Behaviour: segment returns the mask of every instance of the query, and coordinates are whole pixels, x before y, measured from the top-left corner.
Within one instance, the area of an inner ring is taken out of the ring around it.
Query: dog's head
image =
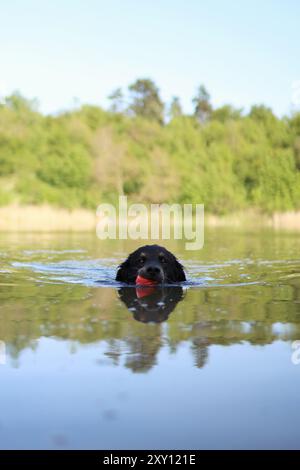
[[[163,247],[156,245],[146,245],[139,248],[128,256],[128,258],[119,266],[116,277],[117,281],[133,284],[137,283],[137,279],[143,279],[155,284],[172,283],[182,282],[186,280],[185,274],[182,266],[173,254]]]

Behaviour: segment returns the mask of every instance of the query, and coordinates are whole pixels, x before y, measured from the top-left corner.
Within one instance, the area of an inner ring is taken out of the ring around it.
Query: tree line
[[[174,96],[168,106],[165,105],[160,97],[159,90],[155,83],[149,79],[138,79],[128,87],[127,94],[119,87],[111,93],[108,98],[111,101],[110,112],[126,114],[129,116],[139,116],[163,124],[167,117],[171,120],[184,114],[180,100],[178,96]],[[202,123],[208,120],[211,116],[213,108],[210,102],[210,96],[204,85],[200,85],[195,96],[192,100],[194,107],[194,116]]]
[[[61,207],[85,207],[94,209],[102,201],[116,202],[119,194],[125,194],[133,201],[155,203],[163,202],[204,203],[207,211],[218,214],[249,208],[256,208],[267,213],[297,209],[300,205],[300,112],[279,119],[271,109],[263,105],[255,105],[246,113],[229,105],[213,107],[209,93],[202,84],[193,99],[193,112],[189,115],[183,112],[179,97],[174,97],[167,107],[163,102],[158,87],[151,79],[138,79],[124,91],[119,88],[109,95],[110,106],[108,111],[93,105],[83,105],[79,108],[54,115],[44,115],[38,111],[37,103],[15,93],[3,99],[0,105],[0,204],[38,204],[47,203]]]

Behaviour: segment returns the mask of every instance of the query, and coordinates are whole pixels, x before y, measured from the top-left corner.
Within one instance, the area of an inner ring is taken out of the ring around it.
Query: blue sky
[[[92,103],[107,106],[107,97],[112,90],[119,86],[125,87],[139,77],[149,77],[156,81],[166,102],[174,95],[180,96],[186,113],[191,111],[191,99],[199,83],[204,83],[211,95],[213,104],[217,106],[228,103],[246,110],[254,103],[263,103],[271,107],[279,115],[287,114],[296,108],[293,102],[293,82],[300,81],[300,2],[296,0],[240,0],[121,0],[3,0],[0,5],[0,97],[17,89],[28,98],[38,97],[42,112],[54,112],[73,107],[75,97],[82,103]]]

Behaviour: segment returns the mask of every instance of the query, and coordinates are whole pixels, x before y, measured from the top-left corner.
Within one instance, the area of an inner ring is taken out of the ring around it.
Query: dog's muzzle
[[[164,274],[163,270],[160,265],[156,264],[146,264],[139,270],[138,275],[146,279],[158,282],[163,282],[164,278]]]

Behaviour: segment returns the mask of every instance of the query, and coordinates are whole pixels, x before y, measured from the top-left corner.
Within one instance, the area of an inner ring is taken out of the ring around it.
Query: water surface
[[[300,391],[300,366],[292,362],[292,343],[300,338],[300,235],[283,233],[227,231],[218,229],[206,232],[204,249],[197,252],[185,251],[183,243],[163,243],[185,263],[188,280],[181,286],[144,291],[124,287],[113,280],[119,262],[141,243],[135,242],[105,242],[97,240],[93,234],[54,235],[40,234],[0,235],[0,410],[0,448],[104,449],[151,448],[161,449],[242,448],[299,448]]]

